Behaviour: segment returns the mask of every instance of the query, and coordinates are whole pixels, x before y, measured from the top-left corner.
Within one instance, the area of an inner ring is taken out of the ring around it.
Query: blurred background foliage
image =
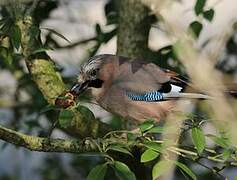
[[[19,50],[21,42],[19,29],[14,23],[15,19],[20,16],[19,12],[14,11],[14,3],[13,5],[13,11],[9,11],[9,6],[0,6],[0,67],[2,72],[10,73],[14,78],[15,85],[11,89],[7,89],[1,86],[0,91],[0,116],[2,120],[1,113],[8,112],[9,116],[8,121],[1,122],[9,127],[30,134],[47,137],[50,131],[51,124],[57,120],[59,109],[51,108],[34,82],[28,73]],[[0,167],[0,179],[43,179],[47,180],[66,179],[85,179],[92,168],[105,161],[98,155],[77,155],[50,153],[42,155],[42,153],[35,153],[34,159],[39,159],[35,156],[41,156],[40,161],[35,162],[34,169],[30,167],[31,171],[22,174],[25,164],[32,159],[26,158],[21,165],[14,165],[14,170],[4,170],[4,167]],[[106,26],[113,27],[105,31],[101,24],[94,24],[95,35],[87,39],[84,39],[64,45],[60,42],[62,39],[67,40],[67,36],[62,35],[53,29],[45,28],[33,31],[36,34],[44,30],[42,46],[37,52],[45,51],[51,49],[54,51],[72,49],[78,46],[86,46],[88,54],[81,61],[97,54],[102,45],[105,45],[120,33],[119,36],[123,36],[123,31],[119,31],[121,10],[118,1],[114,0],[109,0],[105,3],[104,10],[104,14],[106,18]],[[235,148],[230,145],[222,138],[209,135],[217,145],[212,148],[220,154],[226,153],[226,161],[220,165],[216,162],[208,162],[207,168],[195,159],[188,160],[180,156],[179,161],[185,164],[193,169],[199,179],[221,179],[230,172],[236,173],[236,169],[230,166],[229,157],[235,153]],[[167,68],[175,71],[185,76],[187,76],[182,65],[176,56],[173,48],[174,44],[171,43],[159,49],[155,50],[148,47],[147,41],[139,58],[145,58],[155,63],[163,68]],[[197,106],[195,112],[195,116],[190,116],[184,126],[184,132],[190,130],[188,134],[183,133],[181,145],[194,145],[191,150],[200,153],[204,150],[203,143],[194,138],[200,139],[203,135],[201,126],[208,118]],[[123,147],[125,152],[110,152],[114,158],[126,163],[136,175],[138,179],[151,179],[151,171],[157,157],[155,152],[150,153],[154,155],[147,164],[141,163],[140,158],[145,149],[132,149],[133,158],[129,157]],[[215,66],[224,73],[232,76],[236,75],[237,67],[237,52],[236,29],[233,34],[226,44],[224,54]],[[24,7],[28,10],[30,9],[36,24],[40,25],[50,18],[50,14],[62,5],[58,0],[44,0],[40,1],[24,3]],[[215,15],[215,8],[204,9],[205,4],[205,0],[197,0],[193,10],[197,16],[190,24],[188,28],[192,30],[198,40],[203,27],[203,21],[211,23]],[[114,130],[127,129],[131,125],[123,119],[112,115],[107,121]],[[158,24],[159,20],[147,10],[144,10],[145,16],[149,17],[149,21],[146,21],[146,31],[149,32],[151,28],[161,29]],[[75,74],[66,75],[62,73],[62,78],[69,88],[75,81]],[[145,133],[154,127],[152,122],[147,124],[143,124],[140,128]],[[175,179],[184,179],[183,172],[188,172],[181,168],[181,172],[176,169]],[[111,176],[115,176],[113,169],[110,167],[104,179],[111,179]],[[69,137],[66,133],[57,128],[54,134],[64,137]],[[1,142],[1,151],[8,149],[13,147],[5,143]],[[122,55],[126,55],[136,57],[136,48],[133,54],[122,51]],[[64,67],[55,61],[58,71],[63,72]],[[85,96],[81,97],[81,101],[91,101],[86,93]],[[23,154],[31,154],[33,153],[22,149]],[[5,98],[11,91],[14,95],[9,98]],[[224,176],[217,175],[224,169],[225,169]],[[9,36],[12,41],[6,41],[4,36]],[[143,29],[138,29],[137,34],[143,33]],[[152,146],[147,145],[148,150],[152,151]],[[140,12],[133,11],[135,17]],[[205,20],[199,20],[201,16]],[[148,39],[148,33],[144,40]],[[123,43],[118,46],[125,46]],[[202,157],[197,155],[197,159]],[[133,43],[137,43],[135,39]],[[192,134],[190,139],[190,131]],[[30,175],[34,177],[27,177]]]

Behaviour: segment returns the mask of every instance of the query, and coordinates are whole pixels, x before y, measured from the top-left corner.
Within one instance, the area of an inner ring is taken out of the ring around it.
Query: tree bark
[[[4,127],[0,125],[0,139],[1,139],[9,143],[14,144],[18,146],[26,148],[32,151],[53,152],[60,152],[77,153],[94,152],[98,152],[98,144],[101,144],[100,139],[95,140],[91,139],[86,139],[81,141],[75,140],[55,139],[44,138],[40,137],[27,135],[10,129]]]
[[[149,15],[149,11],[147,7],[139,1],[135,0],[118,0],[119,14],[119,19],[117,39],[117,54],[123,56],[133,58],[146,59],[149,52],[148,45],[149,32],[153,18]],[[134,157],[134,161],[127,163],[136,175],[137,179],[151,179],[151,173],[150,169],[140,162],[141,152],[138,147]]]
[[[148,40],[149,32],[151,25],[152,18],[149,15],[149,11],[147,7],[139,1],[135,0],[120,0],[122,1],[118,1],[119,11],[119,20],[117,40],[117,54],[120,55],[129,57],[134,58],[145,58],[148,51]]]

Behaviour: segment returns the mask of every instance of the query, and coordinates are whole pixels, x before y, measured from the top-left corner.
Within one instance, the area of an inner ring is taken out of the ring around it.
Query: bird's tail
[[[236,90],[234,90],[228,91],[229,94],[234,97],[237,98],[237,90],[235,91]]]
[[[226,85],[226,89],[227,89],[225,93],[229,94],[230,95],[235,98],[237,98],[237,83],[233,83],[235,84],[230,84]]]
[[[163,94],[164,100],[179,98],[194,99],[212,99],[212,97],[204,94],[198,93],[169,93],[165,94],[165,93]]]
[[[204,99],[202,100],[208,99],[212,99],[214,98],[204,93],[200,93],[196,91],[190,92],[191,91],[183,92],[182,93],[182,88],[178,86],[174,85],[171,85],[171,91],[167,93],[162,92],[158,91],[153,91],[145,93],[138,93],[130,92],[126,92],[126,94],[131,100],[136,101],[137,101],[156,102],[182,98],[183,99]],[[227,91],[228,93],[236,97],[237,97],[237,91],[231,90],[232,91]]]
[[[187,92],[188,93],[178,92],[174,92],[170,93],[165,93],[163,94],[164,100],[171,99],[179,98],[196,99],[210,99],[214,98],[210,96],[203,93]],[[231,89],[233,90],[226,90],[225,93],[226,95],[230,95],[235,98],[237,98],[237,90]]]

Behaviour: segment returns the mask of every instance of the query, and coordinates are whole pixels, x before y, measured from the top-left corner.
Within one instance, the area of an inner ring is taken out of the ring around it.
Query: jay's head
[[[100,88],[104,85],[103,84],[110,76],[113,68],[109,68],[108,66],[110,66],[114,63],[110,63],[113,58],[113,56],[112,55],[108,55],[104,54],[106,55],[101,55],[95,56],[91,58],[86,62],[81,65],[79,73],[77,80],[77,83],[71,88],[70,92],[71,92],[74,94],[79,95],[87,89],[90,88]]]

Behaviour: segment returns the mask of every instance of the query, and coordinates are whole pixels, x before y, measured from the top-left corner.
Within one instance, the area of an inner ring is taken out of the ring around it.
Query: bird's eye
[[[95,69],[91,71],[90,74],[92,76],[96,76],[97,72],[97,69]]]

